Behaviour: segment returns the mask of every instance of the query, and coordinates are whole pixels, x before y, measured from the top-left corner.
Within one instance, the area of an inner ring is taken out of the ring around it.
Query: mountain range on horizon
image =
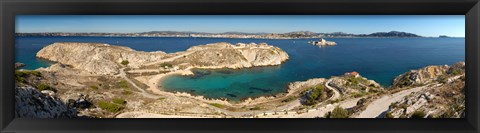
[[[207,36],[205,37],[217,35],[232,36],[242,36],[240,35],[249,36],[275,36],[293,38],[301,38],[322,37],[320,36],[329,37],[427,37],[411,33],[398,31],[380,32],[376,32],[369,34],[355,34],[351,33],[339,32],[321,33],[309,31],[297,31],[282,33],[276,33],[258,32],[254,33],[244,32],[234,32],[236,31],[217,33],[202,32],[182,31],[150,31],[146,32],[126,33],[101,33],[97,32],[87,33],[82,33],[60,32],[54,32],[32,33],[16,33],[17,36],[193,36],[191,35],[200,36]],[[443,35],[439,36],[447,37]]]

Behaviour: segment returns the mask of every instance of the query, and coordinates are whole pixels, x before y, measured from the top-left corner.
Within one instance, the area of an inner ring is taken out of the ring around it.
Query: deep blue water
[[[376,81],[385,86],[389,86],[394,77],[412,69],[417,69],[429,65],[438,65],[451,64],[465,60],[464,38],[328,38],[328,40],[337,42],[338,46],[324,47],[320,48],[306,43],[312,39],[292,39],[284,40],[262,39],[237,39],[215,38],[161,38],[139,37],[16,37],[16,61],[27,64],[26,69],[34,69],[50,65],[51,63],[34,58],[37,51],[46,45],[56,42],[93,42],[127,46],[137,50],[146,51],[164,51],[168,53],[185,50],[191,46],[217,42],[244,43],[254,42],[259,43],[263,42],[280,47],[288,53],[290,57],[288,61],[278,66],[260,67],[237,70],[224,69],[218,70],[195,70],[196,76],[171,76],[163,81],[162,86],[166,91],[177,91],[188,92],[213,98],[223,97],[236,100],[264,95],[271,95],[286,91],[286,87],[289,82],[306,80],[312,78],[328,78],[332,76],[340,75],[346,72],[357,71],[363,76]]]

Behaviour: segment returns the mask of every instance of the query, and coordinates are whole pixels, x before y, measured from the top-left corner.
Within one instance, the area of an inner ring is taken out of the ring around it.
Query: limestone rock
[[[54,96],[50,96],[43,94],[33,87],[29,86],[25,86],[23,87],[16,87],[15,90],[16,95],[15,96],[15,117],[20,118],[70,118],[77,117],[77,110],[70,108],[58,98]]]
[[[37,53],[37,57],[53,61],[63,65],[55,65],[52,69],[47,68],[44,70],[62,70],[64,65],[90,74],[103,75],[113,75],[118,73],[120,68],[124,66],[123,61],[128,61],[127,67],[132,68],[138,68],[150,63],[154,63],[163,59],[168,58],[168,63],[179,64],[189,64],[190,66],[212,68],[241,68],[259,66],[278,65],[287,60],[288,56],[286,52],[277,47],[271,46],[264,43],[260,44],[250,43],[252,44],[241,44],[233,45],[225,42],[194,46],[183,52],[167,54],[163,52],[148,52],[136,51],[127,47],[109,45],[107,44],[85,43],[68,43],[55,43],[45,47]],[[184,54],[183,57],[179,55]]]
[[[129,61],[128,66],[135,68],[140,67],[142,64],[162,59],[166,53],[162,52],[148,52],[136,51],[127,47],[118,46],[114,46],[106,44],[88,43],[60,42],[59,43],[55,43],[45,47],[38,52],[36,56],[45,59],[63,64],[72,66],[73,68],[80,69],[93,74],[105,75],[118,73],[122,61]]]

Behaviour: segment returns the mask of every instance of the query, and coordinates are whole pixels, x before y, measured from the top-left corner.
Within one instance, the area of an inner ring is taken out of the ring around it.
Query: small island
[[[326,41],[326,40],[322,38],[323,39],[321,39],[318,41],[310,41],[307,43],[313,44],[311,45],[322,46],[332,46],[337,45],[337,43],[332,41]]]

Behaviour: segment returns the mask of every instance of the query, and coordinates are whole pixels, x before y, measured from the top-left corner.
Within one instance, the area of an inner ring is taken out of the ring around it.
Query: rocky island
[[[321,39],[318,41],[310,41],[307,43],[313,44],[311,45],[322,46],[330,46],[337,45],[337,43],[332,41],[326,41],[326,40],[322,38],[323,39]]]
[[[179,92],[174,93],[163,91],[159,83],[166,75],[179,74],[187,75],[192,74],[191,69],[196,68],[212,69],[223,68],[237,69],[262,66],[279,65],[289,59],[288,54],[280,48],[263,43],[259,44],[231,44],[222,42],[190,47],[187,50],[173,53],[166,53],[161,51],[151,52],[136,51],[127,47],[117,46],[107,44],[62,42],[49,45],[45,47],[37,53],[37,57],[57,62],[52,66],[35,70],[17,70],[15,76],[17,84],[16,107],[17,117],[67,118],[78,117],[105,118],[211,118],[417,118],[456,118],[464,116],[465,102],[464,85],[465,63],[461,62],[450,66],[431,66],[407,72],[396,77],[391,87],[384,87],[354,71],[328,78],[316,78],[303,81],[292,82],[288,85],[285,93],[280,93],[273,96],[265,96],[247,99],[240,102],[232,102],[225,99],[212,99]],[[44,111],[31,111],[39,108]]]

